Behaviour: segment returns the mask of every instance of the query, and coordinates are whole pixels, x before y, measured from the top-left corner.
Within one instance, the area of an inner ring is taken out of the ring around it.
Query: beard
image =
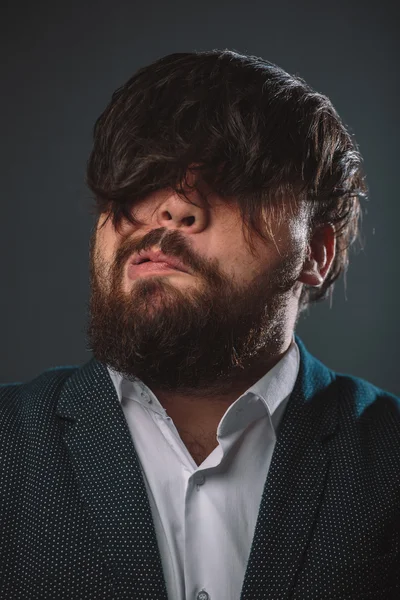
[[[151,388],[191,395],[218,393],[241,376],[244,371],[279,354],[287,334],[288,304],[301,269],[302,261],[299,250],[281,257],[279,264],[260,273],[249,283],[240,285],[223,273],[215,262],[206,262],[188,252],[186,239],[177,231],[168,232],[163,228],[148,233],[140,243],[129,241],[118,249],[113,265],[106,265],[96,247],[95,232],[92,237],[90,246],[90,294],[87,333],[88,349],[92,351],[94,357],[130,380],[138,378]],[[147,276],[136,278],[127,292],[124,288],[125,266],[128,258],[134,253],[156,245],[165,253],[179,258],[192,267],[192,274],[182,276],[197,278],[195,285],[182,286],[174,285],[167,276]]]

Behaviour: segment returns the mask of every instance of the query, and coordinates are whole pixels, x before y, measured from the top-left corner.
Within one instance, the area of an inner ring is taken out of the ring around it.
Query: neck
[[[157,388],[157,386],[150,386],[152,390],[162,405],[168,412],[172,407],[177,406],[181,410],[185,410],[188,412],[194,412],[197,406],[199,411],[204,412],[205,410],[221,412],[220,410],[226,409],[251,386],[268,372],[281,360],[288,350],[292,342],[292,338],[290,338],[279,352],[273,356],[265,355],[258,357],[256,362],[245,366],[235,377],[212,388],[204,389],[186,389],[172,392]]]

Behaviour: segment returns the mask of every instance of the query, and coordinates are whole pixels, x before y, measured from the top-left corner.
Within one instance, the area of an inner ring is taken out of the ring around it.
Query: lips
[[[145,262],[162,263],[166,266],[167,265],[174,269],[176,269],[185,272],[189,273],[189,270],[178,258],[166,255],[160,251],[144,251],[137,254],[136,253],[129,263],[136,266]]]

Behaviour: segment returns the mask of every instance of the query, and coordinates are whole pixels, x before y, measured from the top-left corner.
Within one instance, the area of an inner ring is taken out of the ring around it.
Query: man
[[[180,600],[383,599],[400,597],[399,472],[399,399],[360,379],[335,373],[311,356],[294,332],[301,310],[332,293],[333,283],[348,266],[348,247],[356,239],[361,200],[366,191],[358,149],[329,101],[302,80],[259,58],[218,50],[169,55],[140,70],[116,92],[95,125],[93,149],[88,163],[87,180],[95,198],[96,220],[90,247],[91,292],[87,342],[95,357],[83,366],[50,369],[29,383],[6,385],[1,389],[1,598],[84,599],[116,598]]]

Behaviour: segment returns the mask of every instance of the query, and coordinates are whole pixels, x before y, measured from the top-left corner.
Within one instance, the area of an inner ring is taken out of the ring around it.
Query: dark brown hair
[[[254,232],[263,239],[268,239],[266,223],[271,212],[282,207],[285,200],[305,202],[309,208],[310,236],[315,227],[330,222],[336,229],[337,255],[323,286],[316,288],[304,286],[300,304],[302,308],[312,301],[324,299],[333,288],[333,283],[348,266],[348,248],[357,237],[361,198],[367,194],[361,167],[362,160],[355,142],[327,97],[314,91],[305,81],[258,57],[243,55],[227,50],[171,54],[137,71],[127,83],[115,91],[109,104],[95,123],[93,148],[87,165],[87,183],[95,197],[95,209],[98,215],[109,211],[116,228],[124,217],[133,224],[138,224],[131,211],[136,201],[159,189],[170,188],[185,197],[186,177],[189,169],[198,171],[197,179],[229,202],[233,197],[238,202],[247,234]]]

